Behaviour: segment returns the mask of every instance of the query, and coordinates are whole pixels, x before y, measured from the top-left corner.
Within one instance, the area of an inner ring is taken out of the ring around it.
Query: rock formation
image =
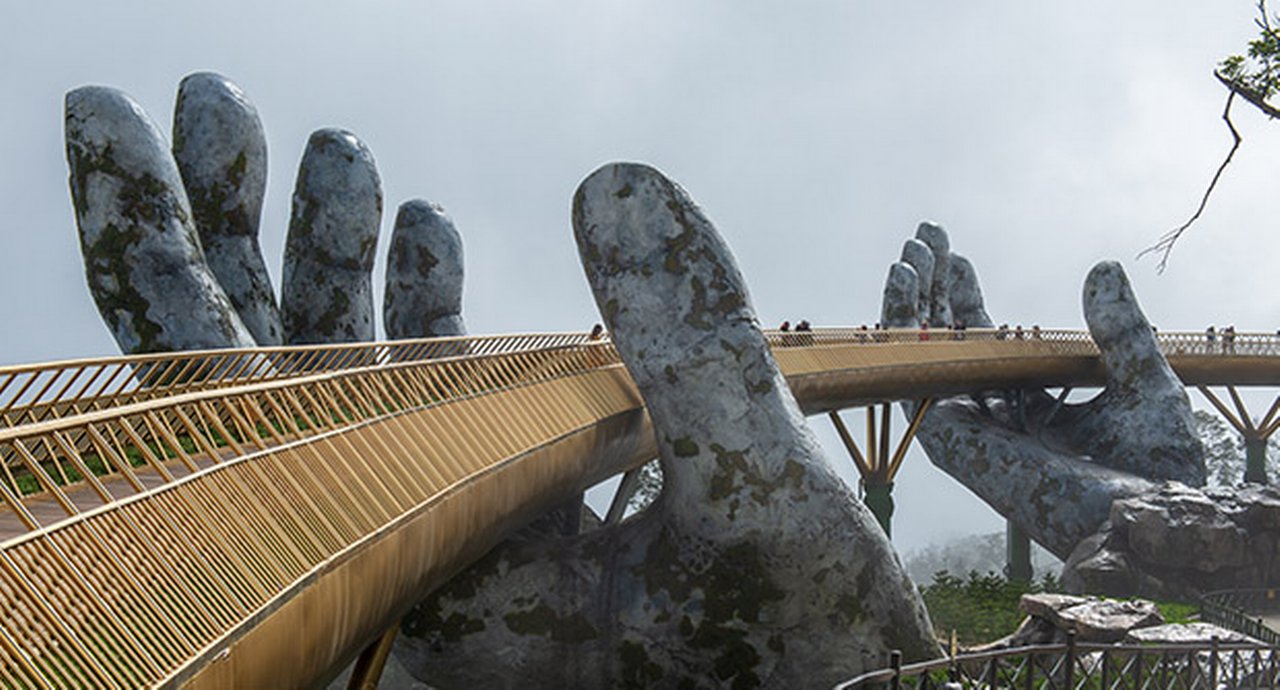
[[[913,660],[937,653],[921,601],[873,518],[825,462],[763,339],[734,259],[711,224],[684,191],[650,167],[613,163],[588,176],[575,194],[573,220],[584,268],[612,337],[646,401],[658,437],[665,484],[656,504],[625,522],[554,543],[506,544],[417,606],[404,622],[396,654],[415,675],[439,687],[819,687],[882,664],[889,649],[900,649]]]
[[[1260,643],[1248,636],[1207,623],[1166,623],[1156,605],[1150,601],[1139,599],[1120,601],[1112,599],[1054,594],[1030,594],[1022,596],[1018,607],[1028,616],[1012,635],[972,651],[983,651],[1043,644],[1060,644],[1066,641],[1069,633],[1075,633],[1077,642],[1101,644],[1172,644],[1181,643],[1207,645],[1215,640],[1225,643]]]
[[[383,314],[384,328],[389,339],[466,335],[466,331],[461,314],[464,265],[461,238],[452,221],[440,206],[418,199],[403,203],[399,208],[388,253]]]
[[[375,330],[371,277],[382,210],[381,184],[371,152],[353,133],[332,127],[312,133],[301,162],[293,196],[292,213],[285,247],[281,303],[286,342],[296,344],[373,341]]]
[[[179,172],[163,136],[137,103],[122,92],[106,87],[86,86],[67,93],[65,133],[70,184],[90,292],[122,352],[129,354],[190,349],[252,347],[255,343],[207,265]]]
[[[279,310],[258,241],[258,232],[267,176],[267,151],[265,135],[256,110],[239,88],[221,75],[206,72],[189,75],[181,81],[175,107],[173,133],[173,155],[180,172],[208,264],[241,318],[260,346],[281,345],[282,335]]]
[[[1197,593],[1214,590],[1280,586],[1280,570],[1276,552],[1280,549],[1280,488],[1253,484],[1234,490],[1221,488],[1198,490],[1172,481],[1152,492],[1118,501],[1111,506],[1109,519],[1096,534],[1082,541],[1068,559],[1063,576],[1065,585],[1077,590],[1159,597],[1192,597]]]

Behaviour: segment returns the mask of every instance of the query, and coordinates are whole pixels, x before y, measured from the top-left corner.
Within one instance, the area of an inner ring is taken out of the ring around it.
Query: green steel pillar
[[[1031,561],[1030,539],[1025,532],[1011,521],[1006,521],[1006,576],[1010,581],[1025,582],[1030,582],[1033,576]]]
[[[1246,459],[1245,482],[1267,484],[1268,480],[1266,472],[1266,461],[1267,439],[1256,435],[1250,434],[1245,436]]]
[[[891,538],[891,520],[894,509],[894,503],[892,497],[893,482],[864,484],[864,502],[876,518],[887,536]]]

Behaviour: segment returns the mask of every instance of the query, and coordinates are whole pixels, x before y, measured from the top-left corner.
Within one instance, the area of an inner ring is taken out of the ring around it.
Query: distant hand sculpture
[[[257,239],[266,180],[267,146],[256,110],[237,86],[217,74],[197,73],[182,81],[175,108],[173,150],[139,105],[118,89],[92,86],[72,90],[66,97],[66,141],[71,187],[89,288],[107,325],[124,353],[162,352],[175,350],[364,341],[376,337],[371,277],[382,209],[380,180],[370,151],[354,134],[336,128],[313,132],[300,164],[285,251],[281,305],[278,309]],[[390,338],[461,334],[462,251],[457,232],[439,207],[415,199],[402,206],[391,245],[385,310]]]
[[[1199,487],[1205,483],[1203,456],[1185,390],[1158,348],[1151,329],[1118,262],[1101,262],[1090,271],[1083,290],[1084,317],[1100,351],[1107,376],[1105,392],[1083,404],[1062,404],[1042,390],[1021,391],[1016,402],[1004,392],[988,391],[938,401],[926,416],[917,436],[934,464],[952,476],[1063,560],[1107,520],[1114,500],[1149,492],[1168,479]],[[976,274],[969,260],[950,252],[949,240],[941,227],[925,222],[904,248],[901,260],[891,266],[884,293],[883,320],[888,327],[915,327],[925,322],[938,329],[960,324],[967,328],[992,328],[994,324],[986,312]]]

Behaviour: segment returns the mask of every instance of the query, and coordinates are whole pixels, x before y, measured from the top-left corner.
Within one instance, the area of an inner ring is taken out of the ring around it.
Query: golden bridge
[[[579,334],[539,334],[117,357],[0,368],[0,682],[14,688],[179,686],[205,688],[303,687],[326,681],[364,650],[356,677],[375,678],[399,619],[412,604],[494,546],[505,534],[611,476],[637,467],[657,455],[643,402],[611,343]],[[865,477],[892,478],[919,415],[894,453],[888,449],[888,402],[994,389],[1101,386],[1105,375],[1089,334],[1075,331],[877,331],[833,329],[768,335],[774,354],[806,415],[867,406],[870,437],[863,452],[839,426]],[[1258,422],[1250,418],[1234,386],[1280,384],[1280,339],[1240,333],[1227,343],[1198,334],[1161,334],[1158,342],[1184,383],[1200,387],[1241,431],[1266,438],[1280,426],[1280,399]],[[1206,387],[1227,385],[1237,415]],[[882,408],[880,435],[875,430],[875,406]]]

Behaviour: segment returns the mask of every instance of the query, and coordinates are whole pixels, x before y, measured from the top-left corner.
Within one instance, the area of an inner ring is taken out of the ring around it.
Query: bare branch
[[[1222,117],[1232,135],[1233,143],[1227,155],[1216,171],[1203,196],[1198,207],[1188,220],[1178,227],[1162,236],[1158,242],[1139,253],[1137,259],[1151,253],[1158,253],[1161,257],[1157,267],[1157,273],[1163,273],[1167,265],[1171,251],[1179,238],[1201,215],[1205,209],[1211,195],[1223,172],[1229,164],[1243,140],[1230,119],[1230,111],[1233,100],[1238,91],[1228,84],[1229,92]],[[1220,81],[1227,83],[1220,75],[1216,75]]]
[[[1186,222],[1162,236],[1158,242],[1139,253],[1138,258],[1154,253],[1161,255],[1156,271],[1163,274],[1175,243],[1201,216],[1220,178],[1243,141],[1229,115],[1234,98],[1238,95],[1271,119],[1280,119],[1280,110],[1268,102],[1269,97],[1276,94],[1279,83],[1275,73],[1279,59],[1276,53],[1276,45],[1280,43],[1280,34],[1273,29],[1266,0],[1257,0],[1258,16],[1253,21],[1264,37],[1250,43],[1249,56],[1259,62],[1262,69],[1261,74],[1252,74],[1243,68],[1246,59],[1242,56],[1231,56],[1222,63],[1222,69],[1214,71],[1214,76],[1229,91],[1222,117],[1232,136],[1232,146],[1212,178],[1195,211]],[[1280,14],[1275,18],[1280,23]]]

